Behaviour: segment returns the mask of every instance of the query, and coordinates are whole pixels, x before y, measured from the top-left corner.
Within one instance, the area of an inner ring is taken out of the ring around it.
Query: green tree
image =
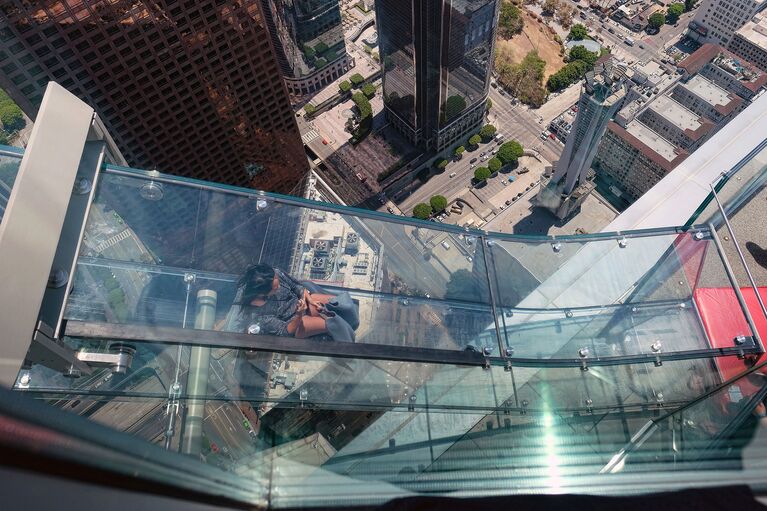
[[[444,116],[446,121],[453,119],[467,107],[467,103],[463,97],[459,95],[454,95],[448,97],[444,105]]]
[[[485,124],[481,129],[479,133],[482,139],[487,140],[492,139],[495,135],[497,131],[496,127],[491,124]]]
[[[482,140],[480,135],[479,134],[475,134],[468,139],[468,143],[469,145],[474,147],[478,146],[481,141]]]
[[[314,46],[314,49],[317,55],[321,54],[328,50],[328,46],[327,44],[323,42],[319,42],[318,44]]]
[[[444,158],[439,158],[435,160],[434,159],[433,166],[436,168],[441,170],[447,167],[448,161]]]
[[[433,211],[438,213],[444,211],[448,205],[447,200],[444,196],[440,195],[435,195],[430,198],[430,205]]]
[[[340,83],[339,84],[339,89],[342,93],[346,93],[350,91],[352,87],[351,83],[349,81],[345,80]]]
[[[376,88],[375,86],[369,83],[367,83],[362,86],[361,90],[364,95],[369,99],[373,98],[375,96]]]
[[[648,22],[649,26],[654,29],[658,29],[665,24],[666,19],[664,14],[660,11],[656,11],[649,17]]]
[[[504,1],[501,6],[498,21],[498,31],[500,36],[507,39],[511,38],[513,35],[521,33],[524,26],[524,22],[518,7],[509,1]]]
[[[568,39],[575,40],[582,40],[586,38],[588,34],[588,32],[585,26],[579,23],[572,26],[568,35]]]
[[[372,127],[372,108],[369,101],[362,92],[357,92],[352,95],[352,99],[360,114],[359,124],[353,133],[352,143],[356,143],[362,140],[370,131]]]
[[[0,129],[0,145],[6,145],[6,146],[10,144],[10,140],[8,135],[4,130]]]
[[[6,131],[15,131],[21,129],[25,126],[26,122],[20,109],[15,103],[9,102],[0,105],[0,123]]]
[[[697,2],[697,0],[685,0],[684,5],[685,3],[685,12],[688,12],[692,10],[695,6]]]
[[[502,164],[514,164],[524,153],[523,148],[519,142],[515,140],[512,140],[501,145],[495,157],[500,160]]]
[[[357,87],[364,82],[364,78],[361,74],[357,73],[355,73],[349,78],[351,82],[354,87]]]
[[[303,52],[307,59],[312,60],[314,59],[316,53],[314,49],[310,46],[304,43],[303,48]]]
[[[413,209],[413,217],[424,220],[429,218],[432,213],[432,208],[429,204],[423,203],[418,203]]]
[[[488,98],[486,104],[486,111],[489,111],[492,107],[492,102],[491,98]]]
[[[303,108],[306,114],[309,115],[313,115],[316,111],[317,110],[315,106],[309,103],[303,107]]]
[[[569,61],[581,60],[587,63],[588,66],[593,67],[596,62],[599,58],[600,54],[596,52],[591,52],[581,45],[577,45],[572,48],[569,53],[568,58]]]
[[[503,87],[525,104],[535,107],[541,106],[546,99],[546,92],[541,84],[544,74],[546,62],[540,58],[536,51],[530,51],[520,63],[514,63],[512,54],[504,51],[496,52],[495,68],[499,76],[498,80]]]
[[[475,169],[474,176],[475,180],[479,182],[483,182],[487,180],[491,175],[491,171],[486,167],[479,167]]]
[[[458,146],[454,151],[454,155],[459,158],[461,158],[463,153],[465,152],[465,147],[463,146]]]
[[[494,173],[499,171],[503,165],[501,161],[501,160],[496,157],[492,158],[488,161],[488,167],[491,172]]]
[[[682,3],[674,3],[669,6],[667,13],[667,16],[669,23],[674,24],[678,21],[679,17],[684,13],[685,9],[685,5]]]

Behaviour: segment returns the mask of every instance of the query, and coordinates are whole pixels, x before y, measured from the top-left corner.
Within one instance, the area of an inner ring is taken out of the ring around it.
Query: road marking
[[[304,144],[307,144],[313,140],[319,137],[319,133],[314,129],[311,129],[311,130],[303,134],[301,138]]]

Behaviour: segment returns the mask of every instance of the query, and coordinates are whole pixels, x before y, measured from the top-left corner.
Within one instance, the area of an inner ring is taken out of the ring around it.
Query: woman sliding
[[[280,270],[265,264],[257,264],[248,268],[238,283],[238,304],[241,308],[238,317],[237,330],[255,334],[266,334],[304,338],[327,334],[335,340],[341,341],[354,342],[354,330],[358,325],[356,305],[346,293],[337,296],[326,294],[309,292],[306,287]]]

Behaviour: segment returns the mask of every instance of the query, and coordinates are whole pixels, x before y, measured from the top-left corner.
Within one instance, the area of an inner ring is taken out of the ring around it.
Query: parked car
[[[472,159],[470,161],[471,165],[472,164],[477,162],[477,158],[476,157]]]
[[[445,250],[449,250],[451,248],[450,244],[446,241],[443,241],[441,244]]]
[[[394,214],[395,213],[392,207],[387,207],[387,211],[391,214]]]
[[[510,200],[506,200],[505,203],[507,205],[509,205],[513,202]]]
[[[456,176],[456,174],[457,173],[453,172],[449,175],[449,178],[452,178]]]

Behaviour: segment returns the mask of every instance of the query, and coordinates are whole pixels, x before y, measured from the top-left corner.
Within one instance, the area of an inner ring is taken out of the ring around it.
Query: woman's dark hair
[[[248,267],[243,275],[238,282],[238,287],[242,288],[242,296],[239,304],[249,304],[254,299],[267,294],[272,290],[273,282],[275,275],[275,271],[273,267],[265,264],[258,264]]]

